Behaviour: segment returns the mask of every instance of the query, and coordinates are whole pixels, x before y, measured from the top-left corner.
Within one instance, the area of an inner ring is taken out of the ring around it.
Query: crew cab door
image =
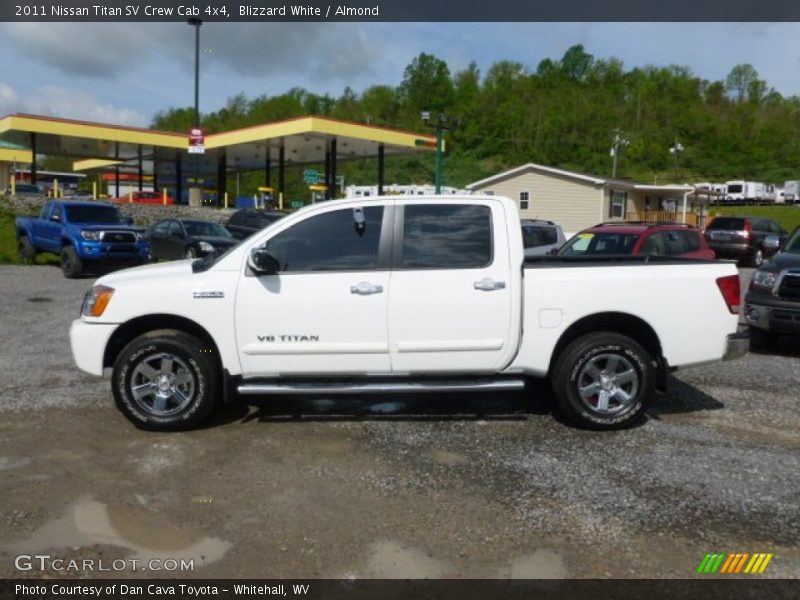
[[[410,200],[399,200],[396,212],[394,263],[389,301],[389,334],[393,372],[413,373],[494,372],[509,362],[515,353],[518,332],[512,334],[512,312],[521,310],[511,299],[522,294],[518,286],[520,274],[512,276],[507,219],[502,204],[488,200],[464,202],[446,200],[438,204]],[[521,237],[518,241],[521,258]]]
[[[264,247],[280,264],[278,274],[257,276],[248,267],[242,275],[236,295],[235,326],[243,377],[272,377],[284,374],[389,374],[390,366],[386,312],[389,293],[393,209],[391,203],[344,206],[338,205],[312,214],[300,221],[291,222],[265,240],[261,240],[251,248]]]
[[[61,248],[61,236],[66,216],[62,205],[55,202],[51,204],[45,220],[42,221],[39,233],[40,237],[39,242],[41,247],[51,252],[60,252]]]

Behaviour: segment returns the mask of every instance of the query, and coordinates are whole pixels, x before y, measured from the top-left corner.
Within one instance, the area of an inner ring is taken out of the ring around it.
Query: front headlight
[[[776,282],[776,273],[768,271],[756,271],[753,278],[753,285],[756,287],[772,289]]]
[[[81,235],[85,240],[100,241],[102,232],[98,231],[88,230],[81,230]]]
[[[146,237],[145,233],[141,232],[134,232],[135,234],[136,241],[141,241],[146,239]]]
[[[96,285],[88,292],[84,300],[81,311],[84,316],[100,317],[106,308],[114,292],[113,288],[101,285]]]
[[[202,242],[199,242],[199,248],[202,252],[209,253],[213,253],[214,251],[214,247],[209,243],[204,241],[200,241]]]

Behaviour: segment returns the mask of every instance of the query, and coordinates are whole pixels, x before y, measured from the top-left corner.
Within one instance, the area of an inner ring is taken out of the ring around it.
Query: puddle
[[[0,456],[0,471],[15,469],[19,468],[24,467],[30,464],[31,460],[28,458],[17,459],[13,459],[8,457]]]
[[[510,565],[501,569],[500,577],[514,579],[563,579],[569,576],[565,561],[559,553],[548,549],[541,549],[512,561]]]
[[[367,562],[368,576],[373,578],[390,579],[420,579],[441,578],[450,570],[449,565],[430,556],[421,550],[407,547],[395,541],[383,541],[370,544],[367,549],[369,554]]]
[[[433,450],[431,453],[433,460],[438,463],[447,466],[455,466],[465,464],[469,461],[464,455],[442,450]]]
[[[156,559],[194,560],[196,565],[202,565],[219,560],[231,547],[230,543],[217,538],[206,537],[194,531],[175,528],[152,512],[124,507],[110,506],[88,499],[82,499],[69,508],[65,516],[47,523],[26,540],[0,546],[5,549],[18,552],[35,553],[54,548],[69,547],[86,547],[96,545],[108,545],[128,549],[134,558],[144,561]]]

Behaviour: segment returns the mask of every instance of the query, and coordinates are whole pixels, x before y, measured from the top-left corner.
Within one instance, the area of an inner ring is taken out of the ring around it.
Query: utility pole
[[[612,156],[612,178],[616,178],[619,151],[621,147],[626,147],[631,143],[627,139],[623,137],[621,131],[617,128],[614,132],[613,145],[610,151],[610,155]]]
[[[444,130],[451,129],[460,126],[461,119],[448,116],[442,113],[439,114],[437,120],[431,124],[431,113],[426,110],[421,112],[421,117],[424,123],[428,126],[436,129],[436,159],[435,182],[435,193],[440,195],[442,186],[442,168],[443,152]]]
[[[198,18],[192,18],[188,19],[187,23],[195,28],[195,58],[194,81],[194,126],[196,129],[200,127],[199,99],[199,42],[200,28],[202,24],[202,20]],[[194,187],[198,187],[199,175],[199,155],[195,153],[193,168]]]
[[[680,158],[685,149],[685,147],[678,141],[676,136],[674,145],[670,149],[670,153],[674,155],[675,161],[675,182],[679,183],[680,180],[679,175],[680,162]]]

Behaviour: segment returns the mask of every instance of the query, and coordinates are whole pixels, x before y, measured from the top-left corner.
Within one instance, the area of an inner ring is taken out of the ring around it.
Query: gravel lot
[[[176,435],[138,432],[113,407],[108,382],[82,374],[72,364],[66,332],[92,279],[66,281],[56,267],[0,267],[0,383],[0,577],[42,577],[41,571],[15,571],[13,557],[21,553],[48,553],[54,557],[109,560],[168,558],[195,560],[193,572],[161,574],[198,577],[691,577],[706,552],[775,552],[764,578],[800,576],[800,410],[800,344],[788,338],[770,354],[751,354],[738,361],[677,372],[668,394],[657,399],[645,424],[625,432],[593,433],[575,429],[552,417],[546,386],[536,386],[527,394],[439,396],[361,399],[323,398],[276,398],[227,409],[206,429]],[[154,573],[128,569],[99,576],[139,576]],[[676,320],[684,308],[675,300]]]

